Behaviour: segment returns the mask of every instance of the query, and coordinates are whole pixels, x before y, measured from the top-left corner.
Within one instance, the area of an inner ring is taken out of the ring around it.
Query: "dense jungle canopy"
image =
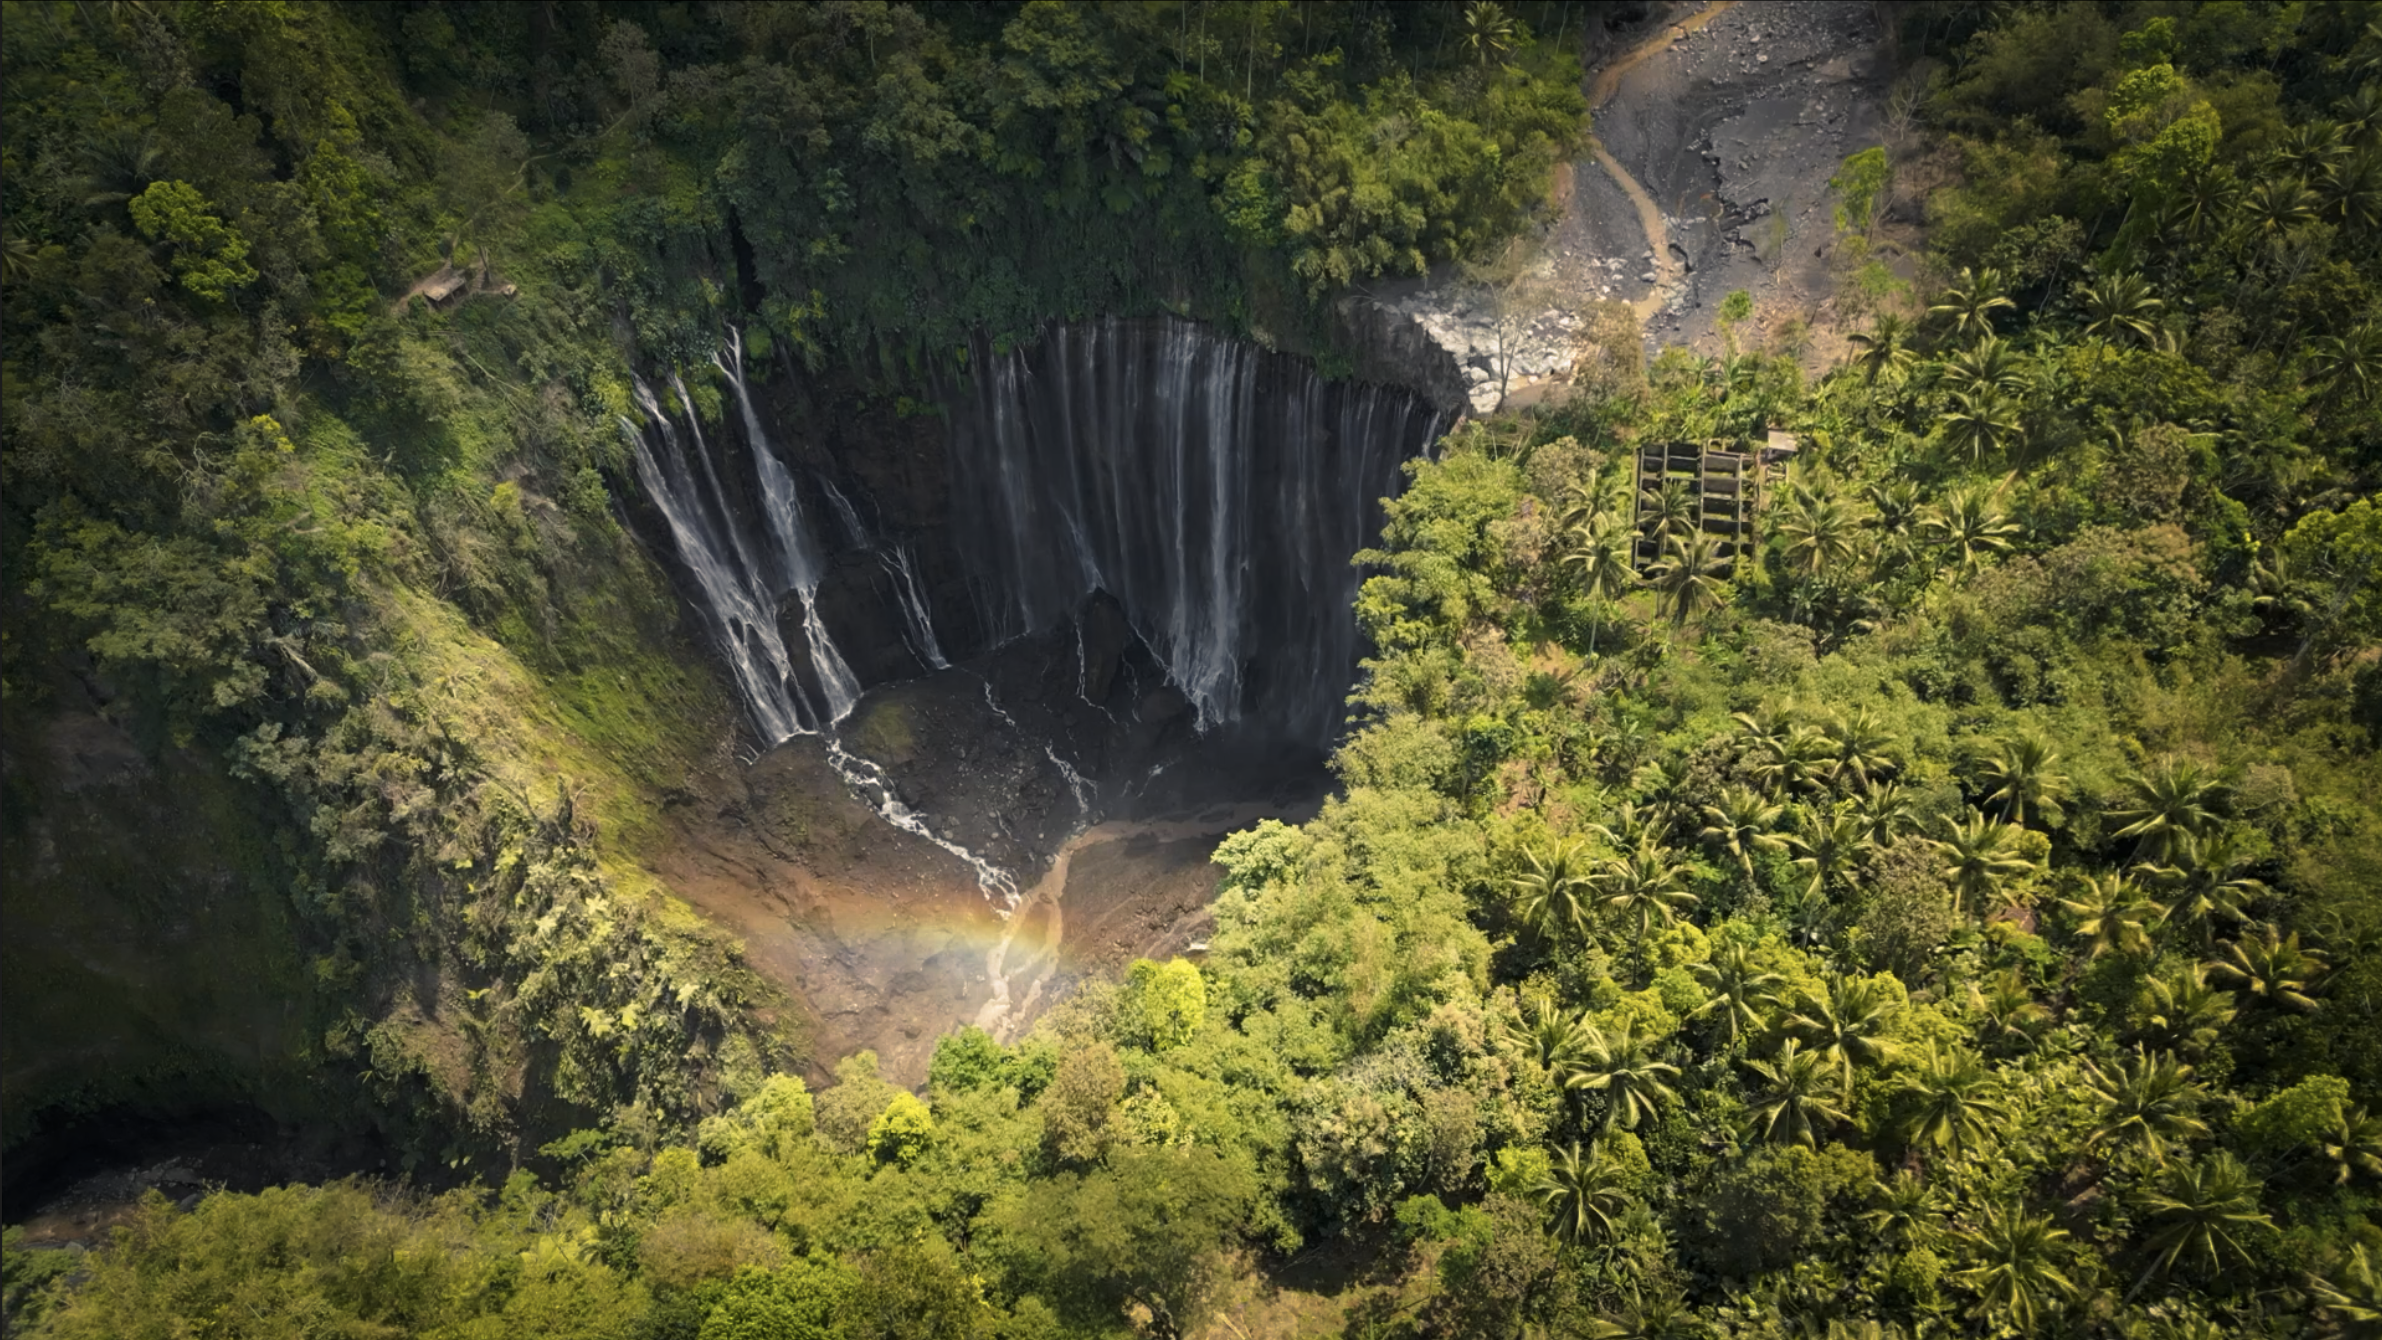
[[[971,1029],[942,1039],[921,1093],[880,1077],[876,1056],[812,1057],[787,999],[644,865],[672,790],[735,710],[623,516],[633,370],[708,365],[726,321],[871,411],[930,414],[931,378],[1055,319],[1173,311],[1336,362],[1326,304],[1354,284],[1483,256],[1524,231],[1588,130],[1577,44],[1611,7],[1555,4],[350,4],[10,0],[0,12],[6,919],[0,959],[10,1157],[87,1112],[227,1101],[376,1135],[411,1175],[148,1204],[96,1251],[6,1250],[6,1326],[33,1335],[773,1337],[1240,1335],[1239,1314],[1293,1335],[2364,1337],[2382,1324],[2382,3],[1907,4],[1889,15],[1918,154],[1846,164],[1840,246],[1866,256],[1886,191],[1919,228],[1904,267],[1866,270],[1874,313],[1833,367],[1783,346],[1601,360],[1561,405],[1469,421],[1407,470],[1356,610],[1372,645],[1323,814],[1225,841],[1211,950],[1082,989],[1011,1046]],[[1744,553],[1724,553],[1671,496],[1632,497],[1640,445],[1756,442],[1794,433]]]

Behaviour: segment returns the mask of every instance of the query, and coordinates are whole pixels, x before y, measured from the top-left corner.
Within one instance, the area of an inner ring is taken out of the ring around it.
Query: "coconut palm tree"
[[[1819,790],[1823,786],[1830,751],[1825,736],[1808,726],[1794,725],[1782,733],[1760,736],[1758,748],[1749,770],[1768,793],[1795,793]]]
[[[1651,1040],[1638,1033],[1633,1023],[1626,1022],[1609,1028],[1583,1022],[1572,1054],[1563,1059],[1558,1076],[1567,1092],[1598,1092],[1606,1097],[1606,1125],[1633,1130],[1642,1119],[1656,1116],[1663,1101],[1676,1101],[1676,1094],[1665,1082],[1665,1077],[1678,1075],[1677,1067],[1651,1058]]]
[[[1821,731],[1831,749],[1826,763],[1829,781],[1836,786],[1866,790],[1875,779],[1891,775],[1900,767],[1889,751],[1893,739],[1874,709],[1863,705],[1850,714],[1832,713],[1821,722]]]
[[[1495,0],[1475,0],[1466,8],[1464,43],[1478,58],[1483,70],[1492,57],[1501,57],[1512,47],[1515,31],[1514,21]]]
[[[1988,1208],[1978,1229],[1962,1235],[1969,1264],[1951,1277],[1980,1295],[1982,1311],[2011,1325],[2020,1334],[2034,1334],[2043,1313],[2077,1292],[2077,1285],[2059,1268],[2060,1244],[2069,1234],[2053,1225],[2049,1217],[2030,1214],[2019,1205]]]
[[[1944,359],[1939,377],[1940,382],[1949,392],[2003,396],[2023,395],[2029,388],[2029,378],[2025,368],[2009,344],[1997,336],[1987,335],[1966,349],[1954,351]]]
[[[2204,835],[2187,832],[2177,834],[2169,840],[2169,858],[2164,862],[2145,862],[2135,867],[2135,873],[2158,887],[2167,898],[2170,919],[2194,930],[2202,944],[2209,943],[2218,921],[2247,922],[2251,903],[2268,893],[2267,885],[2243,872],[2248,868],[2236,834],[2222,829]]]
[[[2148,955],[2155,947],[2151,932],[2166,920],[2168,908],[2152,900],[2132,879],[2122,874],[2110,873],[2086,877],[2075,899],[2063,899],[2059,905],[2073,920],[2075,934],[2084,942],[2088,958],[2098,958],[2112,952],[2132,956]]]
[[[1763,969],[1754,961],[1750,947],[1732,940],[1713,951],[1710,960],[1692,965],[1691,971],[1711,994],[1707,1001],[1692,1012],[1691,1017],[1714,1012],[1729,1043],[1735,1043],[1742,1034],[1759,1032],[1767,1026],[1767,1017],[1779,1002],[1779,989],[1786,980],[1778,973]]]
[[[2209,1127],[2195,1115],[2206,1094],[2190,1080],[2194,1069],[2167,1052],[2152,1052],[2139,1048],[2108,1070],[2088,1061],[2084,1068],[2086,1083],[2103,1107],[2085,1147],[2139,1148],[2154,1162],[2165,1162],[2168,1142],[2209,1138]]]
[[[2276,174],[2256,181],[2240,197],[2233,214],[2237,226],[2254,240],[2280,234],[2316,219],[2320,200],[2300,177]]]
[[[1856,812],[1871,840],[1881,845],[1889,845],[1916,823],[1915,809],[1905,787],[1898,781],[1887,781],[1878,785],[1856,801]]]
[[[2346,1184],[2357,1172],[2382,1180],[2382,1117],[2369,1115],[2365,1107],[2343,1103],[2337,1105],[2333,1116],[2318,1140],[2318,1150],[2335,1171],[2335,1185]]]
[[[1874,978],[1837,976],[1829,980],[1824,997],[1806,999],[1803,1008],[1785,1018],[1784,1027],[1804,1040],[1816,1053],[1834,1062],[1848,1087],[1854,1067],[1890,1059],[1898,1048],[1884,1035],[1900,1004]]]
[[[1995,505],[1988,491],[1974,487],[1952,491],[1940,504],[1925,508],[1922,517],[1922,533],[1933,543],[1951,552],[1963,573],[1974,571],[1988,554],[2006,552],[2018,528]]]
[[[1870,1193],[1870,1208],[1860,1216],[1880,1242],[1889,1247],[1905,1249],[1932,1246],[1942,1239],[1944,1199],[1915,1168],[1899,1169],[1891,1180],[1873,1181]]]
[[[2298,1011],[2314,1011],[2318,1004],[2308,993],[2310,984],[2323,974],[2327,966],[2324,954],[2302,947],[2297,930],[2284,934],[2275,924],[2267,923],[2257,937],[2226,943],[2221,956],[2205,965],[2212,979],[2241,987],[2251,998]]]
[[[2335,400],[2353,406],[2369,404],[2382,395],[2382,327],[2368,322],[2339,337],[2323,337],[2310,342],[2311,380]]]
[[[1852,867],[1876,848],[1859,816],[1848,803],[1840,803],[1826,811],[1800,810],[1799,830],[1784,837],[1788,847],[1799,853],[1792,863],[1809,876],[1803,895],[1808,899],[1821,897],[1830,882],[1844,877]]]
[[[1518,1048],[1535,1059],[1542,1068],[1554,1074],[1579,1048],[1585,1016],[1568,1016],[1545,996],[1530,996],[1523,1001],[1519,1018],[1507,1027],[1508,1038]]]
[[[1971,388],[1950,390],[1945,405],[1938,417],[1944,428],[1945,440],[1953,446],[1968,448],[1973,460],[1980,460],[1988,454],[1998,453],[2018,439],[2023,432],[2016,401],[2006,393],[1990,388]]]
[[[1549,1170],[1531,1189],[1546,1211],[1550,1225],[1561,1240],[1575,1246],[1603,1241],[1613,1235],[1616,1220],[1632,1203],[1620,1168],[1605,1156],[1600,1143],[1592,1141],[1585,1151],[1576,1141],[1565,1148],[1549,1150]]]
[[[1830,570],[1848,564],[1858,554],[1859,514],[1851,504],[1835,491],[1795,490],[1774,513],[1776,534],[1783,540],[1787,564],[1809,580],[1817,580]]]
[[[2015,310],[2016,305],[2006,294],[2006,282],[1999,270],[1988,267],[1980,272],[1964,266],[1956,280],[1928,310],[1928,316],[1944,324],[1954,342],[1963,343],[1992,334],[1992,317],[1996,312]]]
[[[2194,964],[2146,981],[2137,994],[2134,1010],[2137,1035],[2188,1055],[2200,1055],[2212,1046],[2237,1013],[2232,993],[2210,985],[2207,967]]]
[[[1994,822],[1972,807],[1964,821],[1946,824],[1947,838],[1933,842],[1945,862],[1943,873],[1954,889],[1956,906],[1983,910],[1991,899],[1998,898],[2009,881],[2034,870],[2034,861],[2019,854],[2015,843],[2023,830],[2012,824]]]
[[[2320,216],[2355,234],[2371,233],[2382,224],[2382,150],[2369,148],[2329,165],[2316,183]]]
[[[1579,939],[1587,936],[1595,872],[1580,843],[1558,842],[1544,852],[1528,848],[1524,853],[1527,869],[1506,881],[1514,896],[1513,906],[1516,917],[1540,935],[1551,938],[1566,930]]]
[[[2216,233],[2230,216],[2239,199],[2241,183],[2231,169],[2219,166],[2206,169],[2188,180],[2170,196],[2161,214],[2162,230],[2187,242],[2196,243]]]
[[[1780,850],[1786,843],[1773,832],[1783,814],[1783,806],[1771,802],[1755,790],[1734,785],[1723,792],[1719,804],[1703,806],[1704,825],[1698,836],[1729,853],[1736,861],[1749,889],[1759,888],[1750,856],[1756,850]]]
[[[2109,810],[2107,817],[2120,823],[2113,837],[2137,839],[2137,860],[2164,861],[2178,836],[2204,834],[2217,824],[2229,789],[2197,761],[2170,757],[2125,779],[2134,796],[2129,802]]]
[[[1925,513],[1924,498],[1916,482],[1905,477],[1872,484],[1867,490],[1871,523],[1878,535],[1880,561],[1906,557],[1915,552],[1922,536]]]
[[[1815,1144],[1815,1126],[1820,1132],[1852,1119],[1841,1105],[1843,1098],[1838,1072],[1823,1052],[1805,1051],[1799,1039],[1788,1038],[1770,1060],[1747,1060],[1748,1067],[1761,1077],[1762,1088],[1754,1095],[1750,1111],[1766,1140],[1807,1145]]]
[[[2152,338],[2157,332],[2163,301],[2157,297],[2151,285],[2138,274],[2130,273],[2100,275],[2090,283],[2075,284],[2073,292],[2085,321],[2084,333],[2119,343]]]
[[[2052,1021],[2052,1012],[2036,998],[2021,969],[2011,966],[1970,985],[1971,1004],[1984,1019],[1989,1042],[2010,1045],[2019,1050],[2032,1048],[2040,1030]]]
[[[1853,356],[1852,362],[1862,369],[1865,382],[1874,384],[1882,372],[1902,373],[1915,362],[1916,355],[1912,348],[1912,332],[1901,317],[1890,313],[1879,316],[1870,333],[1854,333],[1847,340],[1857,352]]]
[[[1631,786],[1646,803],[1648,812],[1666,831],[1685,816],[1687,806],[1684,796],[1692,777],[1692,767],[1684,754],[1673,754],[1641,766],[1632,775]]]
[[[1727,564],[1718,552],[1715,538],[1699,532],[1689,535],[1684,541],[1675,535],[1665,541],[1661,559],[1647,568],[1646,583],[1655,591],[1658,609],[1666,610],[1675,628],[1684,625],[1688,620],[1723,602],[1726,588],[1718,575]]]
[[[2002,817],[2008,823],[2025,826],[2030,810],[2040,817],[2055,821],[2065,816],[2060,802],[2069,792],[2069,778],[2057,768],[2061,755],[2043,736],[2031,732],[2000,742],[1995,756],[1985,761],[1981,777],[1991,787],[1985,799],[2002,804]]]
[[[1686,889],[1682,869],[1655,842],[1641,841],[1627,856],[1601,862],[1597,878],[1597,891],[1610,916],[1633,926],[1642,940],[1656,920],[1667,926],[1674,923],[1679,913],[1700,901]]]
[[[1666,548],[1672,539],[1682,539],[1698,530],[1700,518],[1700,504],[1688,481],[1680,478],[1666,478],[1658,487],[1641,492],[1638,527],[1656,542],[1658,548]]]
[[[1906,1145],[1963,1151],[1989,1138],[1997,1121],[2007,1118],[2007,1107],[1990,1093],[1991,1074],[1977,1056],[1959,1051],[1945,1056],[1930,1042],[1925,1063],[1902,1080],[1898,1090],[1896,1134]]]
[[[2151,1231],[2143,1244],[2151,1260],[2128,1294],[2129,1299],[2155,1276],[2170,1274],[2179,1262],[2197,1266],[2215,1275],[2230,1261],[2250,1259],[2241,1240],[2253,1230],[2273,1230],[2272,1220],[2258,1209],[2259,1184],[2232,1154],[2220,1150],[2197,1162],[2170,1167],[2156,1187],[2135,1196],[2136,1207],[2148,1217]]]
[[[1631,588],[1636,580],[1633,562],[1634,539],[1626,524],[1617,515],[1600,515],[1571,528],[1571,548],[1562,561],[1572,571],[1583,595],[1595,602],[1610,602]],[[1599,625],[1591,625],[1589,651],[1593,656]]]
[[[2352,1244],[2345,1255],[2324,1275],[2308,1274],[2308,1293],[2320,1316],[2336,1328],[2335,1334],[2363,1338],[2382,1333],[2382,1269],[2364,1242]]]

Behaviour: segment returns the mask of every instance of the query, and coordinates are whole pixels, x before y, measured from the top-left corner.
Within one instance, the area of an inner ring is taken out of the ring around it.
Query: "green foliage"
[[[1837,196],[1834,219],[1838,232],[1866,235],[1873,230],[1881,199],[1891,172],[1884,146],[1876,146],[1848,156],[1828,184]]]

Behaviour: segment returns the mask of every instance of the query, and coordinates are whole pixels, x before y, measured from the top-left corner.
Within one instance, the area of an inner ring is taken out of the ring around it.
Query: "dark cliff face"
[[[1398,487],[1401,461],[1425,448],[1442,416],[1404,389],[1323,381],[1308,364],[1176,319],[1055,326],[1033,345],[1003,353],[975,350],[972,376],[947,379],[938,410],[862,408],[780,361],[766,383],[737,380],[741,360],[728,359],[717,422],[690,423],[686,395],[656,387],[639,447],[640,529],[680,575],[683,592],[710,626],[762,736],[814,729],[850,710],[852,692],[928,674],[1022,639],[1063,635],[1077,644],[1075,698],[1106,713],[1109,693],[1130,694],[1134,711],[1160,683],[1172,686],[1200,730],[1251,733],[1321,751],[1336,734],[1360,649],[1350,607],[1360,575],[1349,559],[1378,533],[1380,500]]]

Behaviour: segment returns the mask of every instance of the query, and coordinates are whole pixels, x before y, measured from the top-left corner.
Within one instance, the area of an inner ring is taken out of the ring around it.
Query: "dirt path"
[[[1684,264],[1671,252],[1669,232],[1662,212],[1645,188],[1628,172],[1598,138],[1591,137],[1591,149],[1597,163],[1624,192],[1634,207],[1653,257],[1658,280],[1652,291],[1630,304],[1641,324],[1663,309],[1669,290],[1685,278]],[[1592,82],[1588,97],[1592,117],[1614,99],[1623,78],[1645,59],[1668,49],[1675,41],[1699,29],[1733,7],[1734,0],[1720,0],[1679,23],[1665,27],[1663,31],[1602,68]]]
[[[1228,810],[1210,810],[1190,819],[1105,822],[1084,830],[1063,845],[1049,869],[1008,914],[1006,931],[987,955],[986,967],[992,990],[973,1022],[1004,1042],[1010,1041],[1011,1021],[1029,1021],[1059,966],[1064,932],[1064,895],[1075,855],[1097,845],[1147,839],[1169,842],[1216,837],[1281,814],[1278,806],[1251,804]],[[1008,966],[1009,955],[1026,928],[1039,922],[1042,927],[1040,940],[1015,968]],[[1013,979],[1031,977],[1021,998],[1013,1000]]]

